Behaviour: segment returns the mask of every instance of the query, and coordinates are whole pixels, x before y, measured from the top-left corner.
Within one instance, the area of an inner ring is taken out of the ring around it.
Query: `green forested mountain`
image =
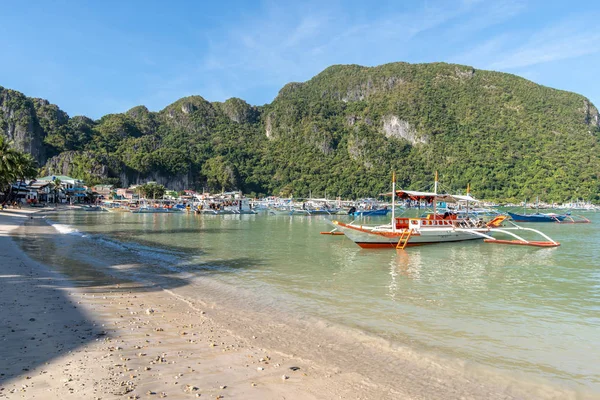
[[[476,196],[489,199],[524,199],[539,195],[542,200],[555,201],[577,198],[597,200],[600,189],[600,118],[597,109],[583,96],[538,85],[517,76],[444,63],[424,64],[393,63],[376,67],[341,65],[328,68],[307,82],[286,84],[271,104],[255,107],[238,98],[211,103],[198,96],[183,98],[156,113],[140,105],[122,114],[109,114],[96,121],[82,116],[71,117],[45,100],[28,98],[16,91],[0,88],[0,133],[8,137],[18,149],[31,153],[44,168],[43,174],[68,174],[94,182],[112,182],[126,185],[153,180],[172,188],[241,189],[247,193],[308,195],[310,189],[314,195],[353,197],[373,195],[389,189],[391,171],[396,170],[400,187],[421,189],[431,183],[434,171],[439,170],[441,184],[450,191],[461,191],[470,182]]]

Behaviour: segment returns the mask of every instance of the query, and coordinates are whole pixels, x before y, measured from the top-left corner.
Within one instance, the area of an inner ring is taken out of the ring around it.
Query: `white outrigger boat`
[[[194,211],[198,214],[220,215],[241,214],[256,214],[256,212],[252,209],[249,198],[240,198],[229,200],[217,199],[213,199],[205,200],[198,205]]]
[[[332,221],[336,228],[328,234],[344,234],[362,248],[393,248],[402,249],[411,246],[472,240],[483,240],[487,243],[521,245],[541,247],[556,247],[560,244],[538,230],[521,227],[515,224],[509,227],[502,227],[502,223],[506,220],[507,216],[501,215],[486,223],[481,219],[471,217],[467,214],[464,218],[459,218],[456,214],[447,212],[443,214],[436,213],[436,205],[438,201],[455,202],[468,200],[477,201],[469,196],[459,196],[437,193],[437,173],[433,192],[424,192],[400,190],[396,191],[394,176],[392,195],[392,216],[390,224],[380,225],[360,225],[338,221]],[[395,216],[395,198],[423,201],[433,204],[434,212],[423,218],[408,218]],[[515,231],[526,231],[535,233],[546,239],[536,241],[528,240],[516,234]],[[512,239],[498,239],[492,236],[497,233]]]

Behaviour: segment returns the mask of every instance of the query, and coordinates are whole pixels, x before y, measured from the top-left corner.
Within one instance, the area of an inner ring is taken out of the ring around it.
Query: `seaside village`
[[[0,197],[4,199],[0,207],[5,208],[37,207],[41,208],[56,205],[67,205],[81,208],[86,211],[103,211],[145,213],[192,212],[203,214],[254,214],[263,210],[273,214],[308,215],[330,215],[385,216],[395,208],[403,209],[432,207],[432,203],[436,203],[437,211],[457,211],[467,206],[470,213],[492,216],[498,214],[495,210],[499,204],[477,200],[469,194],[452,196],[435,193],[402,191],[404,195],[398,196],[395,204],[390,203],[391,193],[376,194],[377,198],[366,198],[355,200],[337,198],[327,198],[327,194],[321,198],[312,197],[304,198],[270,196],[265,198],[248,198],[240,191],[225,192],[214,194],[192,190],[173,191],[155,182],[147,182],[142,185],[132,185],[127,188],[119,188],[108,184],[88,185],[82,180],[62,175],[50,175],[26,181],[13,182],[7,193],[0,193]],[[592,211],[599,211],[600,207],[587,202],[576,200],[561,204],[550,204],[536,200],[529,202],[525,201],[518,204],[501,204],[505,207],[518,207],[532,209],[546,209]]]
[[[242,201],[242,192],[228,192],[214,196],[207,193],[202,194],[192,190],[184,190],[180,192],[168,190],[154,182],[148,182],[144,184],[159,188],[160,194],[147,199],[144,196],[143,185],[133,185],[127,188],[118,188],[113,185],[87,185],[84,181],[69,176],[59,175],[52,175],[37,178],[30,181],[15,182],[11,186],[10,195],[2,193],[6,199],[2,204],[3,208],[30,206],[31,207],[45,207],[53,205],[63,205],[80,206],[85,209],[104,210],[114,210],[118,209],[129,210],[149,208],[158,211],[191,209],[194,204],[197,211],[199,206],[206,204],[209,210],[217,211],[225,207],[238,206],[238,210],[245,207],[249,210],[247,202]]]

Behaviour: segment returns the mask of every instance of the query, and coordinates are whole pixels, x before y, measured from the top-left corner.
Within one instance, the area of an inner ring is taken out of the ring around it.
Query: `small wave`
[[[114,240],[100,234],[86,234],[80,231],[71,225],[59,223],[49,219],[45,220],[57,231],[61,234],[76,236],[92,240],[95,244],[107,247],[117,250],[134,253],[146,259],[171,263],[181,262],[181,258],[185,256],[184,252],[180,252],[154,247],[146,246],[141,244],[130,242],[123,242],[118,240]]]
[[[58,223],[49,219],[45,220],[55,229],[60,233],[63,234],[75,235],[83,237],[85,237],[85,235],[71,225]]]
[[[118,250],[136,253],[145,258],[162,261],[176,263],[180,261],[185,254],[181,252],[174,251],[142,245],[137,243],[113,240],[102,235],[92,235],[90,238],[94,240],[95,243]]]

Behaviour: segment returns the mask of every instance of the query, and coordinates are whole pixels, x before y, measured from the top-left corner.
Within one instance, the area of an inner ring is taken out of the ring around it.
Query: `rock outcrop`
[[[0,133],[7,137],[15,149],[31,154],[41,165],[46,161],[46,154],[43,144],[45,133],[39,123],[38,117],[36,113],[36,108],[33,100],[16,91],[0,87]]]
[[[257,107],[252,106],[243,100],[238,98],[231,98],[222,103],[215,103],[222,111],[223,113],[233,121],[237,123],[254,123],[258,120],[259,114]]]
[[[393,115],[387,115],[382,118],[382,129],[386,137],[399,138],[406,140],[414,145],[418,143],[427,143],[427,140],[419,135],[409,122],[401,119],[397,116]]]

